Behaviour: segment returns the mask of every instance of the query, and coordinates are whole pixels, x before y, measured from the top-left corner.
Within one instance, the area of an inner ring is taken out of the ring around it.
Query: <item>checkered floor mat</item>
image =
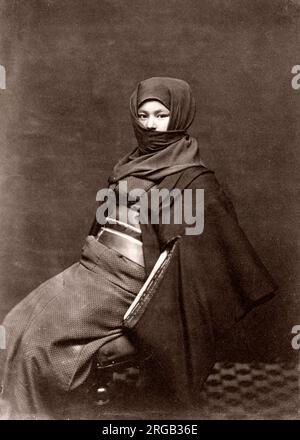
[[[108,417],[123,417],[130,416],[148,418],[178,418],[182,417],[200,419],[300,419],[300,395],[299,366],[294,363],[229,363],[219,362],[215,366],[200,395],[200,404],[198,409],[184,413],[174,413],[166,411],[145,409],[141,400],[144,386],[139,369],[131,367],[121,372],[114,373],[113,380],[108,387],[108,396],[102,408],[100,400],[99,410],[102,415]]]
[[[215,365],[212,373],[209,377],[201,394],[202,406],[204,412],[207,416],[216,415],[222,418],[295,418],[300,415],[299,386],[299,369],[296,364],[276,363],[269,364],[263,363],[253,363],[249,364],[241,363],[220,363]]]

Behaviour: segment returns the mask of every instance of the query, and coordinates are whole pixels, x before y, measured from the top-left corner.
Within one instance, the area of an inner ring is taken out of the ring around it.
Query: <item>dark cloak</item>
[[[276,285],[240,227],[233,206],[217,182],[213,172],[203,167],[202,169],[190,169],[166,178],[160,186],[168,189],[179,188],[204,189],[205,206],[204,211],[205,220],[203,233],[199,235],[184,235],[185,224],[165,225],[161,223],[157,225],[146,224],[142,225],[145,258],[148,275],[159,255],[167,246],[173,245],[171,256],[158,281],[154,292],[145,295],[138,308],[124,322],[130,337],[140,350],[152,355],[159,367],[156,372],[159,376],[158,380],[170,389],[175,400],[188,405],[196,403],[201,389],[215,362],[215,347],[218,340],[244,316],[256,306],[272,298]]]

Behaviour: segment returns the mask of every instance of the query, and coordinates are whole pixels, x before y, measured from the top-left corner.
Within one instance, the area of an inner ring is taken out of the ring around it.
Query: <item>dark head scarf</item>
[[[109,180],[115,182],[130,175],[151,180],[156,182],[169,175],[193,166],[203,166],[200,156],[197,141],[186,133],[195,116],[195,102],[188,84],[184,81],[179,79],[163,77],[153,77],[139,83],[130,98],[130,110],[133,127],[138,143],[138,147],[124,157],[117,163]],[[170,117],[168,130],[163,132],[145,128],[138,119],[138,107],[147,100],[157,100],[170,110]]]

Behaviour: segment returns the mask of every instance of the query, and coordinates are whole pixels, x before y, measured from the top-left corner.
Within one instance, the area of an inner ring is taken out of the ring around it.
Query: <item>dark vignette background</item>
[[[174,76],[187,80],[191,85],[197,100],[197,116],[191,132],[199,139],[203,158],[232,197],[242,226],[256,249],[280,287],[278,297],[253,312],[223,341],[218,358],[232,361],[288,359],[297,354],[291,347],[291,327],[300,323],[299,296],[297,289],[297,247],[299,215],[297,200],[299,196],[298,161],[300,91],[291,87],[291,66],[300,63],[299,0],[132,0],[0,0],[0,63],[7,68],[7,90],[0,90],[0,139],[1,143],[0,176],[0,321],[14,305],[39,284],[77,260],[96,209],[95,197],[97,190],[106,186],[106,181],[116,160],[135,145],[128,109],[129,97],[137,82],[151,76]]]

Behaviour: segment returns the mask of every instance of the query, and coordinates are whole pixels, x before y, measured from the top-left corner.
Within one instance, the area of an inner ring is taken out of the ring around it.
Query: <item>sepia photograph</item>
[[[137,427],[114,425],[112,421],[173,421],[171,425],[147,425],[150,434],[199,434],[199,426],[190,421],[211,420],[300,420],[300,308],[299,283],[300,163],[300,0],[0,0],[0,415],[0,420],[87,420],[108,421],[101,434],[137,436]]]

